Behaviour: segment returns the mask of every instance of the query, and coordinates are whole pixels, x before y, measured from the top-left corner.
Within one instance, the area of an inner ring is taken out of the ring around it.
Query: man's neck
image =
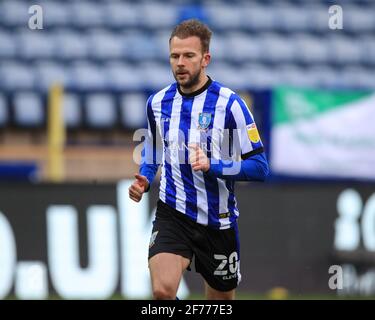
[[[207,82],[211,82],[211,79],[205,74],[204,74],[196,85],[192,87],[188,88],[184,88],[180,86],[179,85],[179,90],[182,95],[188,95],[188,96],[200,91],[204,87],[209,83]]]

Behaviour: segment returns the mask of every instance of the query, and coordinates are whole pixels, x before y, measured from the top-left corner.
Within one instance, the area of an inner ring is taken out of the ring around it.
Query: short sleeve
[[[246,104],[241,98],[236,98],[231,107],[232,122],[233,136],[233,150],[236,154],[240,154],[242,159],[246,159],[250,156],[260,153],[264,151],[263,145],[255,122],[253,116],[250,111]]]

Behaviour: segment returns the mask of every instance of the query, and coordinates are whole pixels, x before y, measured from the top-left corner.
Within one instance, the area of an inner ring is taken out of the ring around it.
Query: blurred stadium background
[[[150,294],[146,256],[151,217],[157,196],[157,183],[141,205],[133,205],[127,198],[127,187],[138,167],[133,158],[133,149],[141,143],[133,139],[133,131],[146,125],[145,102],[149,94],[173,82],[168,62],[168,40],[173,25],[187,18],[198,18],[208,23],[214,32],[211,49],[213,59],[208,72],[210,76],[240,93],[252,110],[264,141],[272,172],[267,184],[241,183],[238,187],[238,198],[241,211],[240,224],[242,246],[241,259],[242,282],[238,290],[240,298],[374,297],[375,291],[375,2],[371,0],[296,0],[280,1],[272,0],[236,1],[192,0],[124,1],[116,0],[50,0],[46,1],[2,0],[0,4],[0,298],[39,299],[54,297],[69,299],[148,298]],[[200,297],[203,288],[197,275],[187,273],[180,288],[180,297]],[[340,5],[343,11],[343,29],[329,29],[330,5]],[[28,8],[37,4],[43,9],[43,29],[30,30],[28,23],[33,14]]]

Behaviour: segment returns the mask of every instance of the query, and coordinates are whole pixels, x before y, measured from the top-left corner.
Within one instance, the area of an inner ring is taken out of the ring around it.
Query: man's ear
[[[209,65],[211,58],[211,57],[210,53],[205,53],[203,57],[203,66],[206,67]]]

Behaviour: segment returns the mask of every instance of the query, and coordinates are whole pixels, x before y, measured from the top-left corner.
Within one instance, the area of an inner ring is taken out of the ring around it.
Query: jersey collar
[[[204,85],[204,86],[197,90],[193,92],[187,94],[182,92],[178,83],[177,84],[177,88],[180,95],[184,97],[194,97],[200,94],[206,90],[211,84],[212,83],[212,79],[208,76],[207,75],[208,79]]]

